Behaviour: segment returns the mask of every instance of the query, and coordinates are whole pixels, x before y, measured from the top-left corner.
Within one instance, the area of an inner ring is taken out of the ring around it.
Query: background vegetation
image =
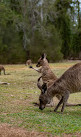
[[[24,63],[27,59],[31,58],[33,62],[37,62],[37,60],[42,52],[46,52],[48,56],[48,59],[52,62],[64,59],[72,59],[81,58],[81,1],[79,0],[49,0],[0,0],[0,63]]]

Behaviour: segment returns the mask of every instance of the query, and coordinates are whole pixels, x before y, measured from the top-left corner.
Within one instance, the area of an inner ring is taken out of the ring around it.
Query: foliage
[[[80,56],[81,52],[81,28],[79,29],[74,33],[73,37],[72,50],[72,55],[75,59],[76,58],[78,57],[79,59],[79,54],[81,59],[81,54]]]
[[[4,1],[0,1],[0,63],[24,63],[27,59],[31,58],[33,62],[37,62],[37,60],[39,57],[41,53],[46,52],[51,63],[52,62],[62,60],[63,58],[66,59],[71,57],[76,58],[74,57],[79,57],[79,55],[81,48],[81,40],[80,36],[81,22],[81,18],[80,1],[75,0],[77,1],[70,0],[66,1],[67,0],[57,0],[53,1],[45,0],[32,0],[34,1],[26,0],[2,0]]]
[[[71,0],[67,1],[63,0],[64,1],[58,0],[55,2],[55,4],[56,10],[58,15],[56,19],[56,26],[60,32],[61,33],[62,41],[62,49],[61,50],[64,55],[64,58],[67,58],[69,55],[70,51],[71,37],[71,28],[70,24],[71,24],[70,14],[69,13],[72,8],[71,5],[72,1]]]
[[[29,51],[31,51],[30,56],[31,59],[35,61],[35,60],[39,60],[38,59],[41,54],[42,53],[46,53],[48,58],[49,61],[50,59],[50,62],[55,61],[61,60],[63,56],[61,52],[61,42],[62,44],[60,37],[59,33],[58,33],[53,25],[50,25],[46,27],[47,33],[43,35],[42,36],[41,31],[39,34],[39,31],[37,31],[34,33],[34,37],[32,43],[31,43]],[[35,50],[32,49],[34,48]],[[59,38],[59,42],[58,40]]]
[[[22,44],[21,35],[20,37],[18,31],[17,33],[16,25],[18,17],[18,16],[15,15],[9,7],[7,7],[3,4],[1,4],[0,7],[0,35],[1,33],[0,38],[0,63],[19,63],[25,61],[25,56],[26,58],[25,52],[23,48]]]

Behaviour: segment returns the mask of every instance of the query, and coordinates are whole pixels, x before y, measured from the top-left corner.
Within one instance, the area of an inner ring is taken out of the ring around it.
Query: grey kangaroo
[[[0,74],[1,76],[1,71],[3,71],[5,76],[5,68],[1,65],[0,66]]]
[[[69,94],[72,93],[81,92],[81,63],[78,63],[68,69],[62,76],[55,81],[54,82],[52,86],[51,84],[51,86],[47,88],[46,84],[44,84],[43,88],[42,86],[42,91],[39,97],[39,103],[40,101],[39,109],[43,110],[45,108],[46,104],[50,102],[53,97],[57,94],[58,94],[62,97],[61,98],[58,104],[54,110],[56,112],[60,105],[62,104],[61,113],[63,112],[66,105],[67,101],[69,97]]]

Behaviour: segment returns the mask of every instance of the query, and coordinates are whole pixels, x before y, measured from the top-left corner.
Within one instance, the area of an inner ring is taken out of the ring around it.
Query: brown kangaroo
[[[53,97],[57,94],[59,94],[61,97],[61,99],[58,104],[54,110],[56,112],[58,108],[61,104],[63,104],[62,107],[61,112],[63,112],[66,105],[67,101],[69,97],[69,94],[72,93],[81,92],[81,63],[78,63],[68,69],[60,78],[55,81],[54,81],[53,85],[47,88],[46,84],[43,86],[42,91],[42,92],[39,97],[40,105],[39,104],[39,109],[43,110],[48,102],[50,102]],[[80,105],[81,105],[81,104],[77,104]]]
[[[40,80],[41,78],[43,82],[44,83],[42,84],[47,83],[48,86],[52,85],[52,84],[56,79],[57,81],[57,78],[53,72],[52,71],[48,63],[48,60],[46,58],[46,54],[42,54],[42,55],[39,59],[37,64],[36,67],[42,67],[38,69],[34,68],[31,66],[29,67],[35,70],[40,73],[41,73],[41,77],[38,78],[37,85],[40,90],[42,87],[41,83],[40,85]]]
[[[38,80],[38,83],[41,77],[42,79],[43,83],[48,83],[46,84],[50,86],[52,83],[53,82],[56,80],[57,80],[57,78],[53,72],[52,71],[50,67],[47,59],[46,58],[46,54],[42,54],[42,55],[39,59],[37,64],[36,67],[40,67],[40,66],[42,67],[38,69],[38,72],[41,73],[41,76]],[[38,84],[38,86],[39,86],[39,85]]]
[[[26,65],[30,66],[32,63],[31,59],[30,59],[26,61]]]
[[[2,70],[5,76],[5,69],[1,64],[0,67],[0,74],[1,76],[1,72]]]

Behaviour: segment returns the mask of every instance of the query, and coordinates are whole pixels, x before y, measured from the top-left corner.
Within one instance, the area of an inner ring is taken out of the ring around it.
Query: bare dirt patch
[[[62,136],[59,136],[59,137],[81,137],[81,133],[76,133],[76,134],[63,134]],[[58,136],[57,137],[58,137]]]
[[[48,133],[45,133],[33,131],[30,132],[22,128],[14,127],[10,126],[12,125],[6,124],[0,124],[0,137],[81,137],[81,133],[71,134],[63,134],[59,136],[55,136]]]
[[[0,124],[0,137],[47,137],[46,133],[41,133],[33,131],[30,132],[25,130],[25,129],[15,127],[11,127],[11,125],[5,124]],[[48,136],[53,137],[51,135]]]

